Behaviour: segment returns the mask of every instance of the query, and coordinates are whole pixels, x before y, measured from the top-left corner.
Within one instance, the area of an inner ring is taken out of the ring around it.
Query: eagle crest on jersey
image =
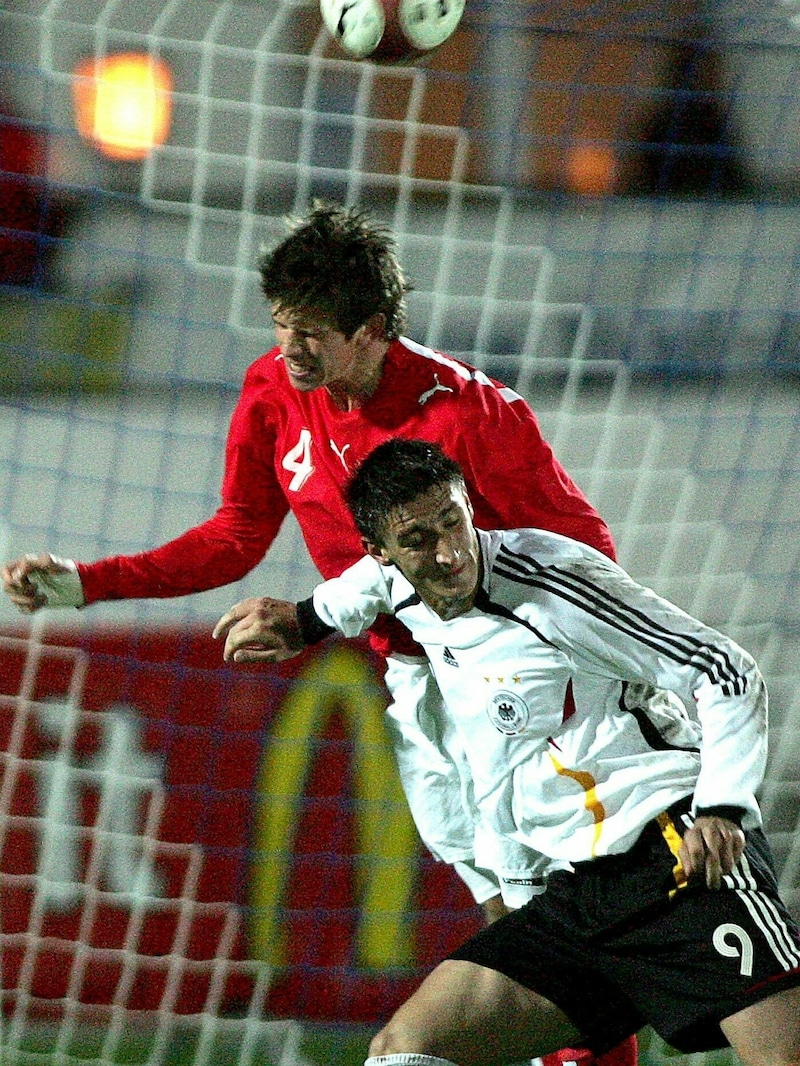
[[[528,724],[530,713],[527,703],[517,694],[507,690],[498,690],[491,695],[487,703],[487,713],[495,728],[506,735],[515,735],[521,732]]]

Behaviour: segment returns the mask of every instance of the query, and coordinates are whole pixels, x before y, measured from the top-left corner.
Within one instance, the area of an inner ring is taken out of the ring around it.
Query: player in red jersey
[[[407,285],[389,233],[360,212],[319,204],[260,263],[262,287],[272,311],[278,344],[248,369],[227,437],[221,506],[211,518],[167,544],[139,554],[80,564],[44,553],[26,555],[3,567],[4,590],[23,612],[61,604],[82,606],[103,600],[187,595],[239,580],[262,560],[289,511],[294,512],[313,560],[324,578],[335,577],[364,553],[344,499],[344,487],[356,464],[384,440],[399,435],[438,442],[464,470],[477,524],[484,528],[540,527],[584,541],[614,557],[613,541],[606,525],[555,458],[529,405],[517,394],[468,365],[403,338]],[[441,700],[423,656],[401,627],[386,622],[371,632],[371,643],[387,660],[386,681],[394,701],[387,715],[408,800],[426,845],[441,860],[455,864],[488,914],[498,893],[491,872],[474,869],[472,814],[467,810],[455,811],[445,798],[461,792],[464,770],[459,751],[440,742]],[[430,812],[432,788],[442,790],[441,820],[420,825],[417,818],[422,794]],[[636,1061],[634,1037],[620,1052],[624,1063]]]

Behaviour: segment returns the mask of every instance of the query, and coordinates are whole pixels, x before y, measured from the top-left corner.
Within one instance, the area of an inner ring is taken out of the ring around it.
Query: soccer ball
[[[400,62],[415,59],[444,43],[457,28],[464,10],[465,0],[319,0],[323,22],[348,56],[355,59],[367,59],[386,62]]]

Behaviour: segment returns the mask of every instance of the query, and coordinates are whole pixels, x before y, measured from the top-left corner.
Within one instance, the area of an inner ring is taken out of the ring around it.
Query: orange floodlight
[[[112,159],[133,161],[143,159],[168,137],[171,119],[172,95],[172,75],[169,65],[161,59],[146,54],[126,53],[84,60],[74,69],[73,94],[77,128],[82,137]]]
[[[583,195],[598,197],[613,194],[617,177],[617,159],[611,144],[586,144],[573,147],[568,154],[566,162],[567,187],[573,192]]]

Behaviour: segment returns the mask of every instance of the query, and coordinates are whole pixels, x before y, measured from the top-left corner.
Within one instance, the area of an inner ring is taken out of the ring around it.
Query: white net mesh
[[[8,391],[0,409],[0,493],[7,555],[42,547],[80,560],[148,548],[206,518],[216,506],[225,431],[244,367],[272,343],[255,265],[260,246],[283,234],[283,219],[320,195],[368,207],[393,228],[411,281],[410,333],[417,340],[466,357],[529,397],[559,458],[612,525],[623,566],[689,610],[729,632],[758,656],[772,692],[772,758],[762,800],[784,892],[796,913],[800,903],[800,776],[797,772],[800,416],[797,269],[800,247],[795,177],[800,137],[799,39],[791,5],[639,5],[607,2],[556,10],[545,4],[473,5],[455,38],[420,67],[383,67],[346,61],[323,32],[315,4],[135,0],[21,0],[0,10],[0,54],[6,94],[25,129],[44,133],[48,165],[29,180],[67,213],[38,283],[1,286],[0,365]],[[262,1029],[261,1010],[271,973],[225,947],[246,934],[231,928],[211,960],[193,958],[179,931],[206,906],[233,923],[232,893],[198,894],[187,870],[208,851],[162,832],[163,777],[144,756],[160,747],[112,709],[129,704],[83,682],[82,637],[28,642],[5,605],[3,661],[10,664],[0,697],[5,722],[4,840],[38,840],[25,868],[1,875],[31,908],[3,942],[16,986],[5,1011],[9,1062],[102,1060],[162,1063],[176,1031],[187,1041],[186,1061],[219,1061],[222,1040],[234,1062],[293,1053],[291,1028]],[[142,51],[169,61],[175,84],[171,137],[142,163],[110,163],[74,134],[71,87],[77,62],[117,51]],[[178,601],[100,605],[69,626],[201,627],[253,590],[295,597],[316,580],[292,522],[264,563],[240,585]],[[186,869],[169,898],[176,932],[166,955],[149,954],[140,938],[148,867]],[[191,971],[209,978],[190,1012],[198,1021],[190,1035],[170,1012],[170,982]],[[151,670],[137,636],[122,647],[93,646],[95,659],[121,662],[129,679]],[[156,1032],[136,1005],[142,980],[156,971],[166,979]],[[109,893],[126,912],[118,944],[97,948],[92,931],[113,909]],[[118,781],[99,757],[118,743],[142,758]],[[183,676],[210,686],[212,674],[175,641],[169,645]],[[78,924],[51,936],[48,928],[57,893],[66,892]],[[57,995],[38,985],[45,952],[67,975]],[[231,789],[209,774],[191,785],[210,807]],[[253,981],[232,1014],[224,983],[234,971]],[[63,664],[66,683],[38,684],[42,659]],[[55,1025],[41,1052],[31,1048],[30,1018]],[[171,721],[169,736],[200,744],[197,724]],[[95,970],[113,992],[91,997],[85,976]],[[222,698],[209,720],[217,742],[226,732]],[[264,801],[254,776],[239,789],[250,805]],[[138,891],[121,883],[134,867],[145,878]],[[18,811],[20,780],[35,799]],[[317,977],[318,959],[305,966],[309,987]],[[88,792],[97,808],[73,807]]]

